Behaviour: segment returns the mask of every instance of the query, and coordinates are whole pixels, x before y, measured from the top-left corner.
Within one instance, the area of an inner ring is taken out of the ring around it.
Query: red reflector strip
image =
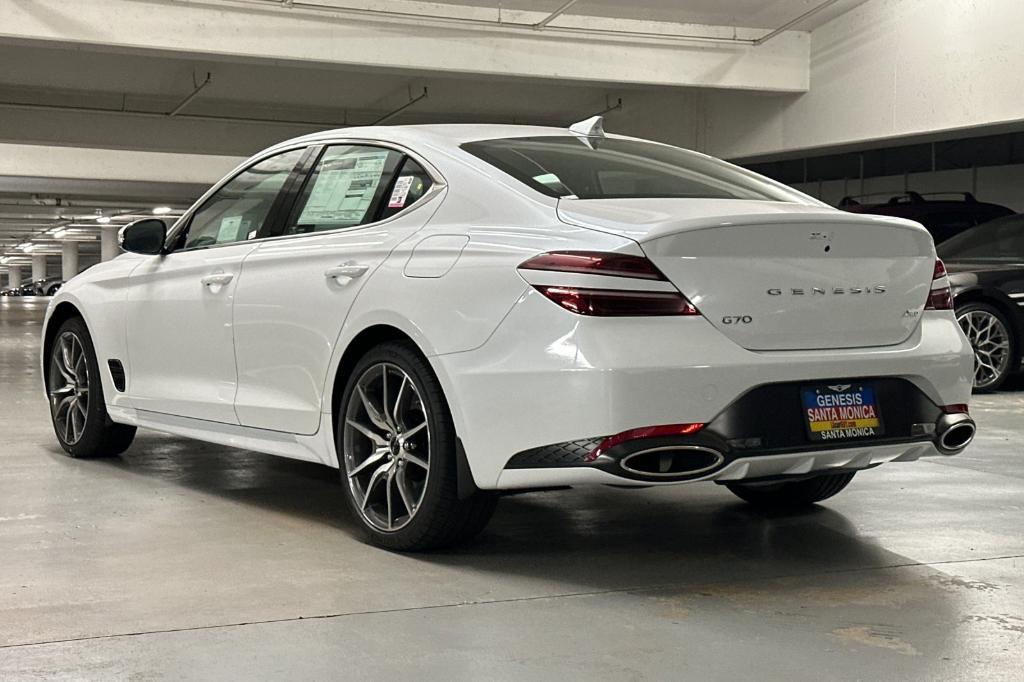
[[[968,414],[969,410],[968,404],[953,404],[951,405],[945,405],[942,409],[945,414]]]
[[[600,316],[648,316],[699,315],[700,313],[686,297],[677,292],[655,292],[624,290],[593,289],[559,286],[535,285],[535,288],[545,296],[567,310],[581,315]]]
[[[584,460],[588,462],[594,461],[603,453],[616,446],[629,441],[662,437],[691,435],[698,432],[704,428],[705,424],[701,423],[690,423],[688,424],[662,425],[645,427],[628,430],[605,438]]]

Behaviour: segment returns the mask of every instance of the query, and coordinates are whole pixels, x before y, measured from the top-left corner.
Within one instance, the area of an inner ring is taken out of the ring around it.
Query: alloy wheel
[[[89,405],[89,373],[85,350],[80,339],[73,332],[67,331],[59,336],[51,353],[48,392],[53,420],[58,433],[66,444],[73,445],[80,440],[85,429]]]
[[[974,388],[984,389],[996,384],[1008,370],[1011,352],[1009,334],[1003,322],[995,315],[985,310],[972,310],[957,316],[959,323],[974,350],[975,361],[974,380]]]
[[[428,480],[431,449],[429,414],[413,377],[394,363],[380,362],[367,367],[357,380],[344,415],[342,453],[347,481],[357,509],[366,522],[381,531],[396,531],[407,525],[421,508]]]

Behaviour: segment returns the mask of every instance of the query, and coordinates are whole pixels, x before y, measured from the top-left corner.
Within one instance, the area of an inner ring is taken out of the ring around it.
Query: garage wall
[[[813,31],[811,40],[810,91],[802,95],[772,95],[737,92],[709,92],[705,109],[708,151],[719,156],[742,159],[758,155],[1013,122],[1024,121],[1024,99],[1015,85],[1020,83],[1019,63],[1024,62],[1024,3],[1019,0],[871,0]]]

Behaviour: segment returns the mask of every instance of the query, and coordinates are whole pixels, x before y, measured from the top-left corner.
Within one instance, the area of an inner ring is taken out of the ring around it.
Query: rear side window
[[[338,145],[327,148],[311,172],[299,196],[283,234],[298,234],[353,227],[374,221],[380,201],[391,184],[402,155],[396,151],[378,147],[358,145]]]
[[[752,172],[715,159],[674,147],[641,141],[612,138],[582,138],[574,136],[551,136],[486,140],[462,144],[463,149],[547,196],[586,199],[627,198],[704,198],[765,200],[810,204],[809,198]]]
[[[432,179],[422,166],[413,159],[406,157],[388,194],[388,200],[383,205],[378,219],[385,219],[390,217],[410,206],[423,197],[433,183]]]

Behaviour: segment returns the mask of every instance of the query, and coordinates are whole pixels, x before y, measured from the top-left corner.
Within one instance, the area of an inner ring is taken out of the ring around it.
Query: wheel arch
[[[362,330],[351,339],[341,356],[331,385],[330,405],[332,418],[332,433],[336,433],[338,425],[338,414],[345,385],[358,360],[370,349],[383,343],[394,341],[405,342],[414,346],[421,354],[425,355],[413,338],[397,327],[387,324],[374,324]]]
[[[349,342],[341,356],[330,385],[331,441],[335,450],[334,455],[340,467],[341,458],[337,448],[335,435],[339,426],[338,422],[344,387],[360,358],[373,347],[388,342],[401,342],[408,343],[423,356],[441,383],[444,395],[456,427],[456,459],[459,495],[461,499],[466,499],[479,490],[473,477],[472,470],[458,434],[459,419],[449,393],[446,378],[422,347],[412,336],[396,326],[386,323],[375,323],[361,330]]]
[[[65,300],[56,305],[47,320],[43,335],[41,359],[43,381],[48,381],[49,364],[46,360],[49,356],[57,332],[62,324],[71,318],[79,318],[89,327],[81,311],[75,304]]]

